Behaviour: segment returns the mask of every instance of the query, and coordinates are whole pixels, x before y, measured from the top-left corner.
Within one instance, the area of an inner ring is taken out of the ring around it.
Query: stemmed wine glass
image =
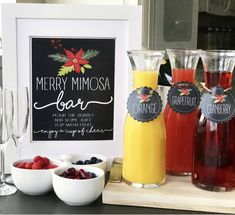
[[[17,89],[13,90],[13,100],[14,108],[13,127],[12,137],[13,139],[17,150],[17,154],[19,160],[21,157],[21,146],[22,140],[26,131],[28,123],[29,113],[29,99],[28,88],[26,87],[18,87]]]
[[[0,196],[4,196],[13,194],[17,191],[16,187],[13,186],[5,183],[5,149],[9,139],[11,137],[12,133],[13,112],[13,92],[10,90],[4,89],[0,89],[0,143],[1,161],[1,165],[0,186]]]
[[[18,161],[21,157],[21,143],[27,128],[29,115],[29,101],[28,88],[26,87],[17,87],[19,88],[13,90],[13,103],[14,107],[13,122],[13,126],[12,137],[16,146],[17,156]],[[9,184],[13,184],[13,181],[11,176],[7,177],[6,182]]]

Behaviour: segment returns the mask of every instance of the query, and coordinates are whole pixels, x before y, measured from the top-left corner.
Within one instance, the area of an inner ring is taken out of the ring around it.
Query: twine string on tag
[[[203,86],[203,89],[209,93],[212,93],[212,90],[211,90],[205,86]],[[232,87],[231,87],[224,89],[223,92],[226,92],[232,89]]]

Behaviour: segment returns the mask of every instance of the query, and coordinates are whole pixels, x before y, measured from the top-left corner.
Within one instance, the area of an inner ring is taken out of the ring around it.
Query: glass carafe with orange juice
[[[125,182],[137,187],[155,187],[160,185],[165,182],[165,129],[163,115],[161,111],[162,107],[161,99],[157,92],[158,72],[160,65],[164,55],[164,51],[129,51],[128,54],[133,70],[133,91],[130,95],[127,102],[128,112],[126,119],[124,133],[124,145],[123,168],[122,176]]]
[[[196,68],[199,58],[199,50],[170,49],[167,49],[167,53],[169,57],[170,62],[172,71],[172,77],[173,85],[169,91],[168,96],[168,102],[165,108],[164,113],[165,122],[166,130],[166,169],[168,174],[177,175],[190,175],[192,171],[193,142],[194,132],[196,125],[198,110],[197,106],[199,105],[200,97],[200,93],[196,87],[192,84],[195,82]]]

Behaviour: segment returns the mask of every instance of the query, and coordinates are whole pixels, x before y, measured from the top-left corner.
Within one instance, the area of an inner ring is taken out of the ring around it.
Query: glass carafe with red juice
[[[192,171],[193,140],[193,136],[197,117],[198,109],[195,109],[192,113],[184,114],[178,113],[172,109],[168,103],[165,108],[164,115],[166,131],[166,169],[168,174],[177,175],[190,175]],[[196,72],[196,68],[199,58],[199,50],[167,49],[167,53],[169,57],[170,62],[172,71],[173,83],[186,81],[194,84]]]
[[[205,118],[204,114],[200,114],[200,119],[195,132],[194,156],[193,167],[192,182],[198,187],[208,190],[215,191],[226,191],[235,188],[235,122],[234,118],[228,121],[222,122],[216,122]],[[201,56],[204,68],[205,87],[210,91],[214,87],[220,87],[226,91],[228,89],[232,87],[232,74],[235,63],[235,51],[218,51],[206,51],[202,52]]]

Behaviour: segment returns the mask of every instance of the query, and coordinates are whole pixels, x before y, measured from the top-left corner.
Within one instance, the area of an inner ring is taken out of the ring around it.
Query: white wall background
[[[18,39],[21,35],[23,39],[19,41],[21,41],[18,45],[22,46],[20,50],[28,49],[27,44],[28,46],[28,38],[29,34],[26,33],[29,31],[30,35],[35,35],[48,36],[52,35],[54,36],[58,35],[63,36],[69,35],[73,36],[80,35],[81,33],[85,34],[87,32],[85,32],[81,29],[82,32],[74,32],[74,30],[73,29],[71,33],[70,31],[74,28],[69,27],[66,31],[58,27],[59,28],[54,29],[54,24],[56,23],[51,23],[47,20],[46,19],[46,23],[41,23],[41,28],[37,27],[39,26],[38,24],[36,29],[33,24],[36,24],[34,23],[22,23],[18,20],[17,24],[21,23],[24,28],[16,28],[12,27],[10,31],[11,32],[7,31],[9,34],[13,36],[14,29],[18,29]],[[25,141],[23,145],[22,146],[22,157],[32,157],[32,155],[36,155],[36,153],[39,154],[47,156],[52,156],[52,154],[57,156],[62,154],[63,153],[67,153],[73,151],[81,151],[82,154],[83,152],[89,148],[89,150],[91,150],[90,146],[86,145],[86,149],[85,147],[79,148],[79,150],[74,150],[74,147],[78,148],[78,145],[74,146],[72,144],[69,148],[67,143],[66,147],[62,147],[58,149],[58,145],[49,143],[49,146],[54,148],[48,151],[48,147],[45,143],[46,147],[42,147],[41,143],[40,146],[36,146],[36,149],[34,143],[28,143]],[[141,39],[140,35],[141,27],[141,21],[138,16],[135,15],[137,14],[133,14],[131,20],[133,20],[134,25],[131,25],[134,30],[130,31],[135,35],[129,38],[131,44],[133,45],[129,47],[131,49],[140,49],[141,45]],[[22,7],[25,11],[20,10],[21,14],[25,19],[21,19],[22,22],[27,21],[27,17],[25,14],[29,13],[31,18],[32,17],[33,17],[36,11],[37,17],[45,16],[45,12],[48,16],[49,12],[46,13],[45,10],[51,12],[47,6],[46,8],[46,4],[41,4],[40,6],[39,4],[37,10],[33,11],[28,11],[23,7]],[[15,159],[13,158],[17,159],[16,153],[14,153],[15,149],[13,142],[11,141],[8,145],[6,152],[6,162],[7,172],[9,172],[10,168],[10,163]],[[107,150],[111,150],[116,155],[120,155],[122,151],[121,148],[115,149],[114,150],[114,145],[118,146],[116,147],[122,146],[122,135],[116,135],[118,139],[114,142],[117,144],[108,145],[110,146],[109,149],[106,145]],[[105,33],[105,30],[112,29],[113,24],[111,26],[107,26],[101,31],[96,30],[92,28],[88,28],[94,31],[94,36],[96,36],[103,37],[108,35],[110,37],[117,37],[114,35],[110,35]],[[6,46],[5,50],[12,50],[13,52],[17,51],[15,45],[13,45],[16,41],[12,42],[12,40],[7,36],[8,34],[3,38],[8,38],[8,44],[4,43],[5,47]],[[26,72],[27,74],[28,69],[27,65],[29,65],[28,63],[23,60],[21,65],[18,65],[20,69],[20,74],[24,74]],[[121,95],[116,95],[117,97],[122,99],[117,100],[116,110],[117,109],[119,109],[117,107],[122,107],[123,104],[125,106],[125,102],[126,102],[125,96]],[[120,32],[123,37],[124,35],[125,39],[124,40],[125,42],[128,34],[129,36],[128,30],[124,30],[126,33],[121,33],[122,32],[123,32],[124,28],[119,29],[115,27],[114,31],[119,35]],[[119,120],[116,121],[116,125],[118,122],[121,126],[119,127],[119,131],[124,128],[123,127],[125,118],[125,114],[126,113],[120,114],[120,110],[119,113],[121,116],[122,114],[123,118],[120,122],[121,117],[119,115]],[[117,65],[121,65],[126,68],[127,66],[128,65],[124,66],[123,62],[126,62],[127,56],[125,55],[120,57],[119,58],[119,63],[117,63]],[[92,150],[97,150],[96,151],[96,153],[104,154],[104,152],[101,153],[102,148],[105,148],[100,145],[95,148],[93,146]],[[124,85],[128,85],[129,84],[124,84],[122,79],[120,79],[118,83],[119,83],[119,88],[116,89],[125,89]],[[11,71],[17,70],[16,69],[11,67],[12,63],[8,64],[10,63],[6,63],[3,65],[9,65],[4,69]],[[127,48],[126,44],[125,47],[119,46],[117,47],[123,47],[121,48],[125,50],[117,50],[117,57],[121,54],[119,53],[124,53]],[[27,60],[31,59],[27,56],[28,50],[25,55],[25,53],[18,53],[18,56],[25,57],[27,62]],[[21,81],[28,81],[29,76],[21,75],[21,78],[26,77]],[[62,5],[57,5],[56,8],[59,8],[64,11],[64,6]],[[127,70],[124,69],[119,71],[115,73],[117,74],[121,74]],[[8,77],[10,78],[8,83],[13,83],[12,79],[12,75]],[[107,157],[113,157],[114,155],[107,152]],[[7,22],[3,22],[5,26],[9,26],[9,20]],[[34,8],[34,10],[37,6],[34,3],[34,6],[30,5],[27,6]],[[15,21],[10,20],[11,21],[10,25],[14,26]],[[10,59],[9,58],[7,54],[5,58],[3,55],[3,59]],[[118,90],[114,93],[116,93],[120,94],[122,92]],[[112,12],[109,12],[111,17],[113,17],[113,16]],[[120,16],[120,13],[116,13],[116,16]],[[61,26],[61,20],[59,20],[59,26]],[[14,13],[18,11],[12,11],[12,14],[16,14]],[[9,14],[6,12],[4,12],[5,16]],[[125,43],[120,41],[119,40],[120,44],[124,44]],[[104,35],[97,35],[97,33],[102,34],[104,33]],[[40,14],[42,13],[39,11],[44,11],[44,14]],[[125,24],[125,29],[129,26]],[[138,42],[138,47],[136,44],[136,39]],[[125,107],[121,109],[125,112]],[[61,151],[61,148],[67,149],[62,151]],[[102,17],[104,16],[103,13],[100,13]],[[70,9],[74,7],[69,5]],[[123,77],[126,75],[122,75],[119,77]],[[127,17],[130,16],[129,12],[127,16]],[[87,31],[88,35],[92,35],[88,32]],[[23,45],[22,41],[26,42]],[[24,139],[26,140],[27,135],[26,135]],[[12,62],[12,54],[11,56],[11,62]],[[62,142],[60,146],[64,145]],[[135,24],[136,19],[138,22]],[[120,9],[122,7],[116,7]],[[80,11],[80,15],[81,13],[83,11]],[[88,15],[85,12],[86,16],[85,17]],[[77,29],[76,27],[77,31],[81,28]],[[57,31],[54,32],[53,29]],[[32,32],[32,30],[35,31],[35,32]],[[68,11],[66,12],[70,14]],[[121,18],[123,18],[122,14]],[[103,145],[106,143],[102,143]],[[50,26],[46,26],[49,25],[50,23]],[[47,29],[47,31],[44,30]],[[66,26],[68,25],[63,25]],[[26,36],[24,35],[27,34]],[[10,48],[9,46],[10,43]],[[27,68],[24,67],[26,66]],[[23,84],[26,85],[28,84]],[[29,128],[28,131],[29,133]],[[6,34],[6,30],[5,33]]]
[[[45,3],[59,3],[63,4],[72,3],[87,5],[89,4],[89,5],[93,4],[94,5],[136,5],[138,4],[138,0],[45,0]]]

